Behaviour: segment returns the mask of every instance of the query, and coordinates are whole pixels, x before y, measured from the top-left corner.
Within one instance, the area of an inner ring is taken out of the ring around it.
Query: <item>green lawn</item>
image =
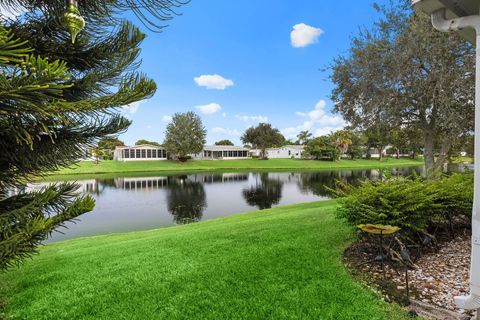
[[[85,238],[50,244],[42,248],[40,254],[20,268],[0,276],[0,283],[4,284],[3,294],[7,296],[8,315],[14,319],[259,319],[407,319],[405,313],[395,306],[381,301],[376,295],[353,279],[342,264],[342,253],[347,244],[354,239],[353,230],[334,218],[335,200],[317,203],[304,204],[242,214],[194,224],[148,231]]]
[[[415,160],[403,158],[398,160],[390,158],[381,162],[377,160],[343,160],[335,162],[307,160],[280,159],[260,160],[253,159],[245,160],[221,160],[217,161],[207,160],[191,160],[184,163],[180,163],[175,161],[132,161],[128,162],[114,161],[103,161],[98,164],[91,161],[84,161],[72,166],[71,168],[63,169],[54,173],[56,175],[88,174],[109,173],[148,172],[175,171],[230,170],[295,169],[316,169],[320,170],[325,169],[352,168],[375,168],[399,166],[420,165],[424,164],[422,158]]]

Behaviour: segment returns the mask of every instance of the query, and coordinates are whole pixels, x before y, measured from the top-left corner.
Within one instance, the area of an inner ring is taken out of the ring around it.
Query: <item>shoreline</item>
[[[286,171],[290,170],[301,171],[319,171],[353,169],[377,169],[397,167],[416,167],[423,166],[423,159],[389,159],[381,162],[377,160],[342,160],[335,162],[312,160],[275,159],[265,160],[220,160],[216,161],[208,160],[191,160],[185,163],[181,163],[173,161],[154,161],[122,162],[110,160],[101,161],[99,164],[89,161],[84,161],[76,163],[69,168],[65,168],[41,177],[40,180],[47,180],[64,179],[69,176],[76,178],[83,176],[115,174],[139,174],[166,173],[170,175],[185,173],[206,172],[247,171]]]

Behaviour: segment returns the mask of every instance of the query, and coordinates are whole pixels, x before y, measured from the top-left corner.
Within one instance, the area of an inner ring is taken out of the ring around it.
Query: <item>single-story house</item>
[[[288,159],[293,158],[298,159],[302,158],[302,154],[306,146],[302,145],[287,145],[277,148],[270,148],[266,149],[266,153],[268,158],[270,159],[279,158]]]
[[[249,158],[249,150],[245,148],[237,146],[231,146],[213,145],[211,146],[204,146],[202,152],[195,154],[190,155],[192,159],[201,160],[228,160],[241,159],[245,159]]]
[[[146,145],[130,146],[118,146],[115,148],[114,155],[113,159],[120,161],[130,161],[153,160],[167,160],[167,152],[165,148],[160,146],[150,145],[144,144]]]

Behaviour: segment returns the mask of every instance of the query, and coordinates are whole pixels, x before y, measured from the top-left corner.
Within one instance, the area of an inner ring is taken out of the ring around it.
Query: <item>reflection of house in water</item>
[[[86,193],[95,194],[99,193],[99,192],[101,188],[99,181],[96,179],[90,179],[86,180],[83,180],[75,181],[75,184],[79,186],[75,192],[79,194],[82,193]],[[54,183],[47,182],[43,182],[41,183],[36,183],[28,184],[24,190],[22,191],[29,192],[40,191],[40,190],[53,184]]]
[[[232,182],[247,181],[249,176],[248,173],[225,173],[221,174],[206,174],[202,175],[202,182],[205,183],[211,184],[212,183],[225,183]]]
[[[125,177],[120,178],[115,178],[114,180],[115,188],[129,190],[144,190],[146,191],[159,189],[168,186],[168,177],[145,177],[137,178],[133,177],[131,178]]]

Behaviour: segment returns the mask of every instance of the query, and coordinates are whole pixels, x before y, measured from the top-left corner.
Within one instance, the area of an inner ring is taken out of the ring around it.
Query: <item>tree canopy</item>
[[[100,139],[98,143],[98,148],[102,149],[111,150],[115,150],[115,147],[120,146],[125,146],[125,143],[121,140],[115,137],[104,137]]]
[[[187,161],[189,154],[195,154],[201,152],[206,141],[206,130],[199,116],[192,112],[188,112],[186,113],[177,113],[173,115],[172,120],[167,126],[166,131],[166,135],[164,145],[168,152],[180,161]]]
[[[321,136],[313,139],[308,142],[306,146],[304,151],[306,155],[318,160],[322,159],[327,160],[335,161],[339,158],[340,152],[337,146],[332,141],[331,137],[327,136]]]
[[[151,141],[143,139],[141,139],[135,142],[135,144],[136,146],[141,145],[146,145],[144,144],[156,146],[161,146],[161,144],[155,141]]]
[[[215,142],[215,145],[233,146],[234,146],[234,143],[231,141],[227,139],[223,139],[225,140],[222,140]]]
[[[247,129],[241,138],[242,142],[245,144],[251,144],[255,148],[260,149],[262,158],[266,159],[266,149],[272,147],[276,147],[280,146],[284,144],[286,139],[279,131],[278,129],[272,127],[271,124],[264,123],[260,123],[258,126]]]

